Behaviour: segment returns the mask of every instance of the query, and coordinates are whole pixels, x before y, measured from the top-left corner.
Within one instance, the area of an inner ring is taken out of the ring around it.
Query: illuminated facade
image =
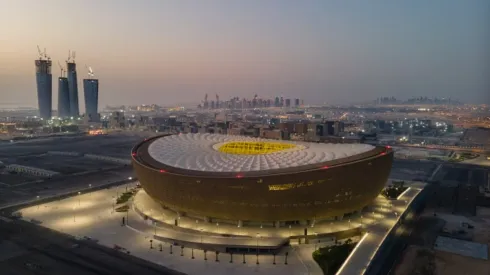
[[[133,166],[141,184],[148,194],[163,206],[174,210],[180,214],[214,220],[273,222],[278,224],[306,220],[318,220],[336,217],[361,209],[371,203],[384,187],[390,173],[393,157],[392,149],[384,147],[373,147],[358,154],[295,166],[254,170],[232,169],[217,171],[187,169],[163,163],[150,153],[152,144],[165,141],[165,135],[146,140],[134,147],[132,154]],[[286,153],[260,151],[265,148],[275,148],[275,141],[267,145],[262,144],[255,148],[259,143],[242,143],[239,147],[237,142],[231,141],[220,145],[218,152],[222,148],[246,148],[243,160],[252,151],[261,148],[254,159],[259,162],[264,160],[264,154],[287,156],[291,149],[284,149]],[[225,153],[221,154],[234,154],[234,152]],[[207,137],[208,140],[215,137]]]

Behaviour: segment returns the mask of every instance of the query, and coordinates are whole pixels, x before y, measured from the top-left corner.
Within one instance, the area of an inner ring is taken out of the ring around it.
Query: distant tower
[[[219,95],[217,93],[216,96],[216,103],[215,107],[218,108],[220,107]]]
[[[60,63],[58,63],[61,71],[61,75],[58,79],[58,117],[63,117],[61,118],[69,117],[70,115],[70,107],[69,92],[68,79],[65,77],[63,75],[64,70]]]
[[[52,78],[51,69],[52,63],[50,59],[46,53],[45,49],[43,54],[38,46],[39,59],[35,60],[36,74],[37,94],[38,100],[39,116],[43,119],[51,119],[52,111]]]
[[[203,103],[204,109],[208,109],[209,105],[208,100],[208,94],[205,94],[204,101]]]
[[[86,109],[85,114],[88,118],[88,121],[93,122],[99,122],[98,108],[98,104],[99,84],[98,79],[93,79],[94,74],[91,68],[88,67],[89,72],[88,74],[89,78],[83,80],[84,95],[85,103],[85,107]]]
[[[79,115],[78,89],[77,79],[77,75],[75,59],[75,52],[74,52],[70,54],[69,55],[67,62],[67,75],[69,90],[70,112],[70,116],[74,117],[78,117]]]

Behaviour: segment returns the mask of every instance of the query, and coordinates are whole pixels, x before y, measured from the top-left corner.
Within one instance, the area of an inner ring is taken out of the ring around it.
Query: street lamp
[[[79,196],[78,199],[78,204],[80,207],[80,198]],[[80,196],[81,192],[79,190],[78,195]]]
[[[200,237],[201,241],[201,245],[203,242],[203,228],[201,228],[200,230],[201,234]]]
[[[36,195],[36,199],[38,202],[40,198],[39,194],[37,197]],[[38,209],[39,209],[39,205],[40,207],[39,202],[36,203],[38,203],[37,208]]]
[[[315,248],[314,250],[316,251],[317,249],[317,242],[319,242],[318,238],[318,234],[319,233],[315,232],[314,233],[316,237]]]
[[[73,222],[76,222],[76,216],[75,218],[76,212],[75,213],[76,208],[75,205],[73,208]]]
[[[289,232],[290,238],[292,236],[291,227],[291,225],[289,225]]]
[[[258,243],[260,235],[259,233],[256,233],[257,240],[257,244],[256,253],[257,251],[256,256],[256,264],[259,264],[259,258],[258,260],[259,252],[259,241]]]
[[[216,223],[217,229],[217,233],[219,233],[219,223]]]

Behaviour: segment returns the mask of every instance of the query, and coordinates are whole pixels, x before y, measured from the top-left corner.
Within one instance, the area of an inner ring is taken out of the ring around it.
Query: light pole
[[[126,211],[126,225],[129,225],[129,214],[130,208],[129,205]]]
[[[200,229],[201,235],[200,233],[201,244],[202,246],[203,240],[203,228]]]
[[[75,218],[76,212],[75,213],[76,208],[75,205],[73,208],[73,222],[76,222],[76,216]]]
[[[291,229],[291,225],[289,225],[289,232],[290,238],[292,236]]]
[[[318,238],[318,234],[319,233],[315,232],[314,233],[316,237],[315,248],[314,249],[316,252],[317,248],[317,242],[319,242]]]
[[[256,253],[257,251],[256,256],[256,263],[258,266],[259,262],[259,257],[258,259],[259,253],[259,242],[258,242],[260,234],[258,233],[256,233],[257,241],[257,246],[256,251],[257,249]]]
[[[156,227],[157,223],[156,221],[153,221],[154,227],[154,233],[155,237],[157,234],[156,230],[157,232],[157,225]]]
[[[216,223],[217,228],[217,232],[219,235],[219,223]]]
[[[128,185],[131,183],[128,182],[127,186],[126,184],[126,193],[128,190]],[[128,177],[128,180],[131,181],[132,179],[132,177]]]
[[[79,195],[78,198],[78,204],[80,207],[80,197],[81,193],[79,190],[78,195]]]
[[[40,196],[38,195],[37,197],[36,195],[37,205],[38,203],[37,208],[38,210],[40,206],[39,203]]]
[[[89,184],[89,189],[91,189],[92,185],[93,184]],[[89,194],[90,198],[91,196],[91,191]]]

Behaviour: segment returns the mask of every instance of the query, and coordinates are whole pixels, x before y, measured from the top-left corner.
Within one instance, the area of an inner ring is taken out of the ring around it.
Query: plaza
[[[354,240],[360,239],[359,246],[351,255],[340,272],[348,275],[352,271],[362,271],[368,264],[385,235],[394,224],[399,216],[424,185],[414,183],[398,200],[389,201],[380,195],[365,212],[337,221],[323,221],[308,227],[308,236],[304,236],[304,226],[300,225],[279,228],[254,226],[239,227],[229,224],[221,224],[198,222],[191,218],[181,217],[179,223],[175,226],[176,217],[149,204],[141,204],[140,198],[146,195],[142,189],[129,201],[130,208],[128,212],[117,212],[116,198],[125,191],[137,187],[134,183],[88,193],[82,193],[66,199],[33,206],[20,210],[25,220],[38,223],[42,226],[72,235],[79,239],[88,237],[102,245],[123,251],[127,251],[133,255],[188,274],[323,274],[312,258],[311,253],[320,246],[332,245],[337,241],[328,234],[342,231],[360,229],[370,232],[362,238],[357,236]],[[234,252],[226,252],[228,247],[240,247],[248,249],[246,253]],[[272,252],[266,252],[271,247],[278,247]]]

